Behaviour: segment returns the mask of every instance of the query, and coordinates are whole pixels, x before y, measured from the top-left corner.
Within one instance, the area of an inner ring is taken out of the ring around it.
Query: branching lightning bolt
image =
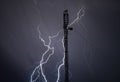
[[[40,74],[41,74],[44,80],[43,82],[48,82],[48,81],[45,74],[44,73],[43,69],[43,65],[47,63],[50,58],[54,53],[54,47],[52,47],[50,46],[52,41],[52,39],[57,38],[55,37],[59,37],[57,36],[63,31],[61,30],[56,34],[52,36],[50,36],[48,37],[49,41],[49,42],[50,43],[46,44],[44,39],[41,37],[41,33],[39,27],[40,29],[40,24],[37,28],[37,29],[39,33],[39,38],[43,43],[46,48],[47,46],[47,50],[42,54],[42,57],[39,63],[39,65],[35,67],[30,77],[30,82],[36,82],[39,78]],[[85,13],[84,8],[81,8],[77,14],[77,17],[67,26],[69,27],[76,23],[83,17]],[[60,70],[63,65],[64,67],[64,62],[65,64],[64,59],[65,59],[65,55],[64,54],[62,61],[62,63],[58,66],[57,73],[57,77],[56,82],[59,82],[60,78]],[[52,50],[52,53],[48,55],[50,56],[47,57],[47,59],[44,59],[45,56],[49,50]],[[64,36],[61,40],[63,49],[64,49]],[[36,77],[35,78],[36,72],[38,73]]]

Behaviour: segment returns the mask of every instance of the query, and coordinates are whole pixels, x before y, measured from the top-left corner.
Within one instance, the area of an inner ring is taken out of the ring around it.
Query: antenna
[[[65,61],[64,59],[65,63],[65,81],[63,82],[69,82],[69,65],[68,62],[69,64],[69,60],[68,57],[69,59],[68,50],[68,32],[69,30],[73,30],[73,28],[69,27],[68,28],[69,21],[69,17],[68,10],[64,10],[63,15],[63,22],[64,26],[63,24],[64,34],[64,44],[65,52],[64,50],[65,56]]]

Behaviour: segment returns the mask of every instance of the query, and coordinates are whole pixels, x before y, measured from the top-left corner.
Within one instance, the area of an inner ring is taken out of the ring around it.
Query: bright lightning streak
[[[78,10],[77,17],[67,26],[69,27],[73,25],[74,24],[80,22],[78,21],[82,19],[81,18],[85,15],[85,11],[83,6],[79,11]]]
[[[49,43],[47,44],[46,44],[44,39],[41,37],[41,33],[39,28],[40,26],[40,24],[37,28],[37,29],[39,33],[39,38],[43,43],[46,48],[47,46],[47,50],[43,53],[42,58],[40,61],[38,66],[36,66],[32,73],[30,78],[30,82],[36,82],[38,79],[41,73],[44,80],[44,82],[48,82],[48,81],[45,74],[44,73],[43,69],[43,65],[47,63],[50,58],[54,53],[54,47],[52,47],[50,46],[52,41],[52,39],[56,38],[56,36],[57,38],[61,31],[62,33],[62,30],[60,30],[57,34],[53,36],[49,36],[48,39],[49,39]],[[77,22],[83,17],[85,13],[84,8],[81,8],[77,14],[77,16],[68,26],[68,28]],[[65,53],[62,60],[62,63],[58,66],[57,73],[57,78],[56,82],[59,82],[60,78],[60,71],[61,67],[65,64],[64,59],[65,61]],[[46,60],[44,58],[47,53],[49,50],[53,50],[52,51],[51,55],[50,53]],[[61,41],[62,43],[63,48],[65,51],[64,44],[64,36]],[[36,77],[35,76],[37,71],[37,73],[38,73]],[[33,77],[35,77],[35,78],[34,80]]]
[[[68,28],[80,20],[85,14],[84,8],[82,7],[77,14],[77,16],[68,26]],[[62,60],[62,64],[59,65],[58,70],[58,77],[56,82],[59,82],[60,76],[60,70],[61,68],[65,63],[64,59],[65,61],[65,54],[64,52],[64,56]],[[64,45],[64,36],[62,39],[62,45],[64,50],[65,50]]]
[[[38,29],[37,29],[39,33],[39,38],[43,43],[46,48],[47,46],[47,50],[43,53],[42,58],[39,65],[36,67],[35,68],[32,73],[31,76],[30,82],[34,82],[37,81],[40,75],[40,72],[38,71],[41,71],[41,73],[45,81],[46,82],[48,82],[45,75],[43,71],[43,65],[47,63],[50,58],[54,53],[54,47],[50,47],[51,43],[51,40],[59,35],[59,33],[63,30],[60,30],[57,34],[53,36],[49,36],[48,39],[49,37],[49,41],[48,45],[46,44],[44,39],[41,37],[41,33],[39,29],[39,27],[38,25]],[[52,50],[52,53],[50,54],[49,55],[45,61],[44,60],[45,55],[46,55],[49,50]],[[38,74],[36,78],[34,80],[33,78],[35,74],[35,73],[37,69]]]

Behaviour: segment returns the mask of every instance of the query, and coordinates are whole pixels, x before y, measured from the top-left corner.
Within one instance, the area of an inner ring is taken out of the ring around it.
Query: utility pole
[[[63,21],[64,26],[63,24],[64,34],[64,43],[65,53],[64,51],[65,55],[65,61],[64,59],[65,63],[65,81],[63,82],[69,82],[69,66],[68,62],[69,64],[68,53],[68,32],[69,30],[73,30],[73,28],[68,27],[69,21],[69,17],[68,10],[64,10],[63,15],[63,19],[64,23]]]

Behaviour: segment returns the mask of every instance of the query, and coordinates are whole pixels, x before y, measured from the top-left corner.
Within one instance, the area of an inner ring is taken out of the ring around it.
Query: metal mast
[[[68,27],[69,21],[69,17],[68,10],[64,10],[63,15],[63,19],[64,23],[63,21],[64,27],[63,25],[64,33],[64,43],[65,53],[64,51],[65,55],[65,61],[64,59],[65,63],[65,81],[63,82],[69,82],[69,71],[68,58],[68,30],[72,30],[73,28]]]

